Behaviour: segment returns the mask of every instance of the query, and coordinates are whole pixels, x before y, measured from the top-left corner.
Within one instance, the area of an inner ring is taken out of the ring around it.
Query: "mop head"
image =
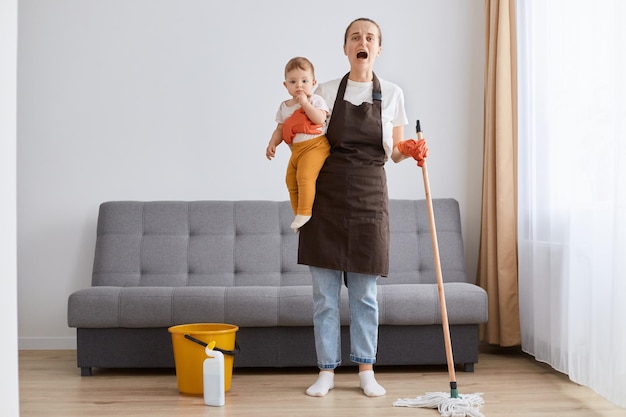
[[[456,397],[452,397],[450,393],[440,392],[430,392],[422,396],[411,398],[398,399],[393,405],[400,407],[410,407],[437,408],[440,413],[443,417],[485,417],[479,410],[484,403],[481,393],[460,395]]]

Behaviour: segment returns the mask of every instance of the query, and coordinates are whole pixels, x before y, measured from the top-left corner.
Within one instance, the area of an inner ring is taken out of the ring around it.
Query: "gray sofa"
[[[297,235],[289,228],[293,215],[288,201],[165,201],[159,202],[111,201],[100,205],[91,286],[74,292],[68,297],[68,326],[77,329],[77,364],[83,376],[92,375],[92,368],[171,368],[175,366],[169,326],[190,323],[226,323],[240,326],[235,338],[241,350],[234,359],[234,367],[304,367],[316,365],[312,323],[312,293],[308,267],[297,264]],[[378,292],[380,319],[377,365],[447,364],[445,354],[427,208],[424,200],[390,200],[391,253],[389,277],[380,279]],[[459,205],[454,199],[433,199],[455,364],[470,372],[478,360],[478,325],[487,321],[487,295],[465,272]],[[344,287],[342,297],[342,344],[343,364],[350,366],[347,295]]]

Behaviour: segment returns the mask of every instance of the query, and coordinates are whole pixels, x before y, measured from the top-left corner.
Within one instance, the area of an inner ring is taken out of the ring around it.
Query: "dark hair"
[[[376,26],[379,32],[379,46],[383,45],[382,44],[382,32],[379,25],[373,20],[369,18],[362,17],[354,20],[350,23],[346,29],[344,36],[344,46],[346,45],[348,36],[348,32],[351,26],[355,23],[359,21],[364,21],[372,23]]]
[[[315,79],[314,68],[313,64],[306,58],[302,57],[294,57],[288,61],[285,67],[285,76],[290,71],[294,69],[310,70]]]

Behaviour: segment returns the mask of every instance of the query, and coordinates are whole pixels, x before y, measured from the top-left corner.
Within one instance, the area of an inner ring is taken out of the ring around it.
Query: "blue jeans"
[[[340,299],[340,293],[343,283],[343,272],[320,268],[311,266],[313,289],[314,321],[314,330],[318,367],[322,369],[334,369],[341,364],[341,338],[339,305]],[[375,364],[377,350],[378,332],[377,275],[370,275],[347,272],[347,279],[350,314],[350,336],[351,348],[350,361],[361,364]]]

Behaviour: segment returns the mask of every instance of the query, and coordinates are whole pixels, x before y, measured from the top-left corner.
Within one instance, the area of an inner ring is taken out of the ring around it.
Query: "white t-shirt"
[[[383,145],[387,158],[389,158],[393,149],[393,127],[406,125],[408,121],[405,109],[403,92],[400,87],[393,83],[379,78],[382,96],[382,115]],[[372,98],[373,82],[356,82],[348,79],[344,99],[357,106],[365,102],[372,103]],[[326,126],[328,126],[339,87],[341,79],[338,79],[319,84],[315,92],[324,98],[330,109],[330,114],[326,122]]]

